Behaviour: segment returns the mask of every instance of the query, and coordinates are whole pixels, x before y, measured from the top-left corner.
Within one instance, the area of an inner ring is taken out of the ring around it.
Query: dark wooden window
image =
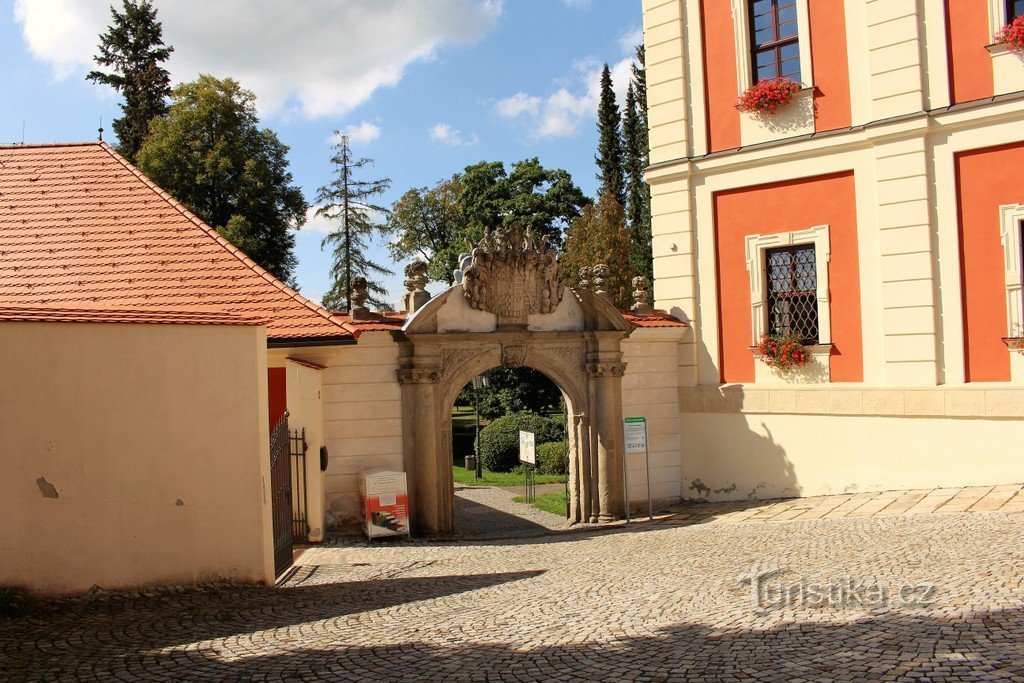
[[[796,0],[749,0],[749,10],[753,79],[755,83],[763,80],[784,77],[800,82],[800,62],[797,19]]]
[[[772,335],[798,335],[805,344],[817,344],[819,337],[819,316],[817,298],[817,277],[815,246],[811,245],[796,246],[766,250],[768,329]]]
[[[1006,4],[1007,12],[1007,23],[1012,22],[1017,17],[1024,14],[1024,0],[1007,0]]]

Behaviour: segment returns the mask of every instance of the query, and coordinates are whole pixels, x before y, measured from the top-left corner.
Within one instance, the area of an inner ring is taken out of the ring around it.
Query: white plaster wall
[[[678,375],[677,371],[683,328],[638,328],[622,343],[623,359],[628,365],[622,383],[623,417],[639,416],[647,418],[652,498],[661,504],[678,501],[681,489],[681,474],[680,451],[682,441],[678,392]],[[642,455],[628,455],[629,483],[629,499],[634,510],[646,510],[648,495],[646,465]]]
[[[682,455],[683,493],[686,499],[733,500],[822,495],[863,491],[899,490],[1014,483],[1024,482],[1024,462],[1015,446],[1024,440],[1024,419],[957,419],[930,417],[841,416],[837,415],[685,412],[682,419],[683,443]]]
[[[147,324],[39,323],[0,323],[0,461],[5,469],[0,479],[0,583],[47,593],[75,593],[97,586],[113,589],[217,579],[274,583],[269,490],[269,455],[265,333],[262,327]],[[48,481],[57,497],[43,495]]]
[[[322,372],[322,384],[324,423],[324,440],[330,454],[330,463],[323,477],[327,528],[348,528],[357,524],[359,503],[358,474],[377,467],[403,471],[401,390],[397,378],[399,346],[387,332],[365,332],[359,336],[358,344],[338,347]]]

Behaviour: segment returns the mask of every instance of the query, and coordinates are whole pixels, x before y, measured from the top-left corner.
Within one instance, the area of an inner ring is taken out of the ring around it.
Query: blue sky
[[[376,160],[370,177],[391,177],[394,187],[380,202],[387,205],[411,187],[429,185],[479,160],[513,161],[537,155],[545,166],[566,168],[587,194],[595,192],[596,78],[603,61],[612,65],[618,91],[623,92],[633,44],[639,41],[641,0],[323,0],[298,4],[267,0],[156,0],[166,41],[176,48],[169,65],[175,81],[192,80],[199,72],[235,77],[257,94],[262,122],[289,144],[292,173],[309,200],[330,177],[330,137],[333,130],[351,131],[356,153]],[[109,140],[110,120],[120,114],[115,94],[83,80],[100,33],[108,21],[109,0],[0,0],[0,91],[10,94],[0,106],[0,144],[21,141],[32,142],[94,140],[102,116]],[[297,233],[298,280],[303,293],[317,300],[328,287],[329,255],[319,248],[326,224],[316,219]],[[391,266],[398,274],[387,282],[393,302],[401,296],[401,266]],[[391,265],[382,240],[371,252],[378,261]]]

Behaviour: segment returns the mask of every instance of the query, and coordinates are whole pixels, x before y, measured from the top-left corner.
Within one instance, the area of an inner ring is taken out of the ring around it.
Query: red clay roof
[[[688,327],[688,324],[662,311],[655,311],[647,315],[642,315],[629,311],[620,311],[627,322],[629,322],[633,327],[640,328],[675,327]]]
[[[151,311],[166,309],[237,314],[266,320],[268,340],[282,342],[293,339],[305,342],[353,337],[337,318],[270,275],[153,183],[107,145],[103,142],[47,145],[0,146],[0,304],[51,305],[72,308],[91,305],[141,307]]]
[[[201,312],[187,310],[126,308],[117,306],[101,307],[83,307],[73,308],[57,306],[16,306],[0,304],[0,322],[133,323],[195,325],[258,325],[265,324],[264,320],[215,311]]]

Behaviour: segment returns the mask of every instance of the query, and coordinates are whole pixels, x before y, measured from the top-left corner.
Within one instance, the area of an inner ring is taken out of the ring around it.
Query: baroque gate
[[[458,393],[475,375],[498,366],[527,366],[546,374],[563,392],[568,409],[567,433],[570,450],[570,522],[607,522],[625,515],[625,492],[623,482],[624,451],[622,427],[621,380],[625,370],[619,343],[630,334],[631,326],[607,299],[587,289],[577,290],[562,286],[555,251],[528,231],[488,233],[456,273],[457,285],[426,302],[404,325],[398,378],[402,386],[404,463],[409,482],[411,513],[415,530],[424,533],[451,533],[454,529],[454,513],[451,440],[451,411]]]

